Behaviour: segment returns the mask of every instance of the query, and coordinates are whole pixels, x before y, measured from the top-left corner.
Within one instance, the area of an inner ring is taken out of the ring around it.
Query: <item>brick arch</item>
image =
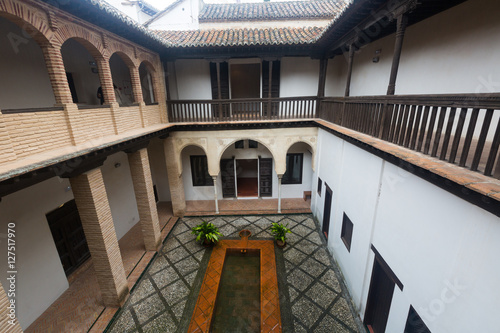
[[[94,58],[95,59],[105,58],[109,59],[109,55],[108,51],[104,48],[102,39],[100,35],[96,34],[85,28],[77,25],[71,24],[66,24],[58,29],[54,35],[53,40],[62,45],[68,40],[72,38],[76,40],[85,47]]]
[[[22,28],[40,45],[47,44],[51,38],[52,30],[49,25],[47,15],[41,10],[17,1],[5,0],[0,2],[0,17],[3,17],[14,23]]]
[[[116,55],[120,57],[129,68],[138,68],[136,65],[136,64],[129,55],[122,51],[116,51],[111,54],[110,55],[109,59],[111,59],[112,56],[116,54]]]
[[[140,63],[136,60],[134,56],[134,52],[133,48],[128,45],[124,43],[114,41],[108,44],[110,45],[107,47],[110,57],[114,54],[117,53],[119,54],[127,65],[128,66],[138,67]]]
[[[144,62],[146,62],[152,68],[153,72],[157,72],[159,71],[154,64],[158,62],[156,61],[155,57],[152,54],[143,52],[144,53],[140,53],[137,58],[138,58],[139,64],[141,64]]]

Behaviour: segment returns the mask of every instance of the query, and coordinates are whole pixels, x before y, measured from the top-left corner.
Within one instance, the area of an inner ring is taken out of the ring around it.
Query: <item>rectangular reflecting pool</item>
[[[239,250],[227,249],[216,300],[215,309],[213,313],[212,323],[210,332],[217,333],[232,333],[239,332],[256,333],[260,332],[260,250],[249,250],[243,253]]]
[[[266,333],[270,332],[281,333],[282,331],[275,257],[274,250],[274,242],[270,240],[221,240],[214,246],[202,284],[189,327],[188,332],[212,332],[216,333],[259,332]]]

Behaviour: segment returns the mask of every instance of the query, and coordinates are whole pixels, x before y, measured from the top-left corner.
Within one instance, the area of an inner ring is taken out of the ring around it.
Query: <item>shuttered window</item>
[[[213,182],[212,178],[208,172],[207,157],[204,155],[198,156],[194,155],[190,157],[192,178],[193,186],[212,186]]]

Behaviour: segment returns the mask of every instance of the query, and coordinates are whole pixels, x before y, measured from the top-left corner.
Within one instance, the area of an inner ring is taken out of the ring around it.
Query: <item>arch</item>
[[[274,161],[276,161],[276,155],[270,147],[260,139],[259,138],[239,137],[241,138],[230,139],[231,141],[224,146],[223,147],[220,152],[217,159],[217,163],[219,164],[225,151],[232,145],[238,141],[243,140],[251,140],[256,141],[261,144],[270,152],[272,156]]]
[[[286,150],[284,150],[286,157],[286,155],[292,146],[298,143],[303,143],[309,146],[310,147],[312,152],[311,163],[312,170],[315,171],[316,150],[316,146],[310,142],[306,140],[301,138],[297,138],[296,140],[290,140],[289,144],[287,145]]]
[[[134,48],[129,45],[126,43],[118,41],[112,40],[112,41],[108,43],[107,49],[110,55],[110,58],[113,54],[118,53],[120,53],[120,55],[125,62],[126,62],[128,66],[131,66],[138,67],[139,63],[139,62],[134,55]],[[124,59],[126,58],[127,60]]]
[[[140,83],[142,91],[143,99],[146,104],[150,104],[158,102],[159,96],[159,83],[158,77],[153,65],[149,61],[145,60],[140,63],[139,67],[139,71]]]
[[[176,154],[178,165],[178,170],[183,170],[182,167],[182,153],[184,149],[190,146],[195,146],[202,149],[208,160],[208,153],[206,147],[203,147],[203,145],[199,143],[192,141],[194,142],[187,141],[189,142],[181,142],[181,143],[177,148],[177,154]]]
[[[103,44],[103,41],[101,36],[83,27],[73,24],[66,24],[58,29],[54,35],[55,36],[51,39],[57,41],[61,46],[70,39],[75,39],[86,48],[89,52],[96,60],[102,58],[109,58],[109,55]]]
[[[67,39],[61,47],[61,53],[65,69],[68,79],[68,84],[70,88],[74,103],[83,103],[89,105],[99,105],[101,103],[98,97],[99,89],[105,81],[103,78],[103,64],[105,60],[100,54],[97,59],[95,55],[101,53],[90,43],[84,39],[77,37]],[[90,71],[89,64],[96,70]]]
[[[8,0],[0,1],[0,16],[6,18],[27,31],[30,36],[41,45],[49,42],[52,32],[52,31],[49,25],[47,15],[44,16],[40,10],[18,1]]]
[[[112,53],[111,53],[109,58],[111,59],[112,56],[116,54],[117,55],[122,59],[129,68],[136,68],[136,63],[130,58],[128,54],[122,51],[116,51]]]
[[[109,61],[109,66],[113,83],[115,96],[116,100],[120,106],[128,106],[134,103],[138,103],[142,102],[141,96],[137,94],[137,69],[135,64],[129,56],[121,51],[117,51],[110,56]]]
[[[147,53],[143,52],[139,54],[137,58],[139,63],[147,62],[152,68],[154,72],[158,72],[155,65],[152,65],[158,62],[157,61],[156,57],[149,53]]]

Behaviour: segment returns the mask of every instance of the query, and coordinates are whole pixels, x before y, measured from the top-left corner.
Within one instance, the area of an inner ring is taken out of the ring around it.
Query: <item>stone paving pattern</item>
[[[284,222],[293,231],[288,236],[288,244],[283,250],[275,248],[278,271],[278,280],[280,291],[280,303],[283,332],[316,332],[320,333],[343,332],[366,332],[353,310],[349,296],[333,261],[326,248],[326,242],[320,234],[319,228],[310,214],[295,215],[231,216],[203,217],[191,217],[180,219],[164,243],[163,247],[144,274],[126,303],[110,326],[107,332],[186,332],[190,321],[212,249],[203,247],[195,242],[189,229],[205,220],[215,223],[226,239],[239,239],[238,232],[244,228],[252,231],[252,239],[272,239],[269,229],[272,222]]]

